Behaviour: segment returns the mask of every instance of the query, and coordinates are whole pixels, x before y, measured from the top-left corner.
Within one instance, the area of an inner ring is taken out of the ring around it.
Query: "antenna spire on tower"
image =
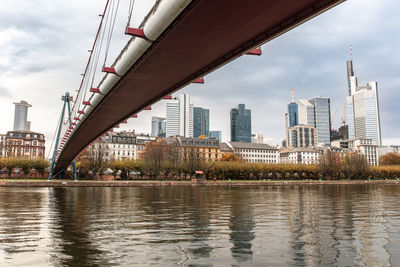
[[[353,52],[352,45],[350,45],[350,59],[352,62],[353,58]]]
[[[292,103],[296,102],[294,100],[294,89],[292,87]]]

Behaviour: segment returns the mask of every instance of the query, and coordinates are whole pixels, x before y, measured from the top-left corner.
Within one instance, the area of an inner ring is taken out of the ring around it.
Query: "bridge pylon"
[[[64,96],[62,96],[63,105],[59,122],[58,123],[56,132],[54,148],[53,155],[51,160],[50,173],[49,171],[48,181],[51,181],[52,178],[58,176],[60,177],[67,171],[64,169],[55,174],[53,173],[54,169],[54,167],[58,159],[59,154],[58,152],[60,141],[60,137],[63,126],[64,120],[66,114],[65,113],[67,112],[67,124],[71,127],[73,126],[72,122],[71,105],[72,100],[73,102],[73,98],[72,95],[71,97],[69,92],[66,92]],[[72,161],[73,171],[73,176],[74,182],[78,180],[77,176],[76,161],[74,160]]]

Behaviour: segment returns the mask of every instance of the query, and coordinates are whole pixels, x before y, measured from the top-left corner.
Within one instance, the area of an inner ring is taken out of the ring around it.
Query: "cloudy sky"
[[[350,0],[264,45],[262,57],[244,56],[205,77],[205,85],[191,85],[179,91],[189,93],[194,105],[210,109],[210,130],[223,130],[223,140],[229,140],[229,110],[241,102],[252,110],[253,133],[263,133],[267,142],[278,145],[284,137],[284,114],[291,97],[291,87],[295,88],[295,99],[307,99],[317,96],[331,97],[331,112],[336,114],[333,124],[334,129],[338,127],[342,118],[347,87],[345,62],[349,57],[349,47],[353,44],[354,66],[360,84],[378,80],[379,87],[383,142],[387,144],[400,144],[400,112],[397,106],[400,101],[400,21],[398,17],[400,10],[400,0]],[[28,118],[32,123],[32,130],[45,133],[48,145],[50,145],[61,108],[60,97],[67,91],[74,93],[78,89],[94,38],[105,2],[98,0],[53,0],[0,0],[0,134],[13,128],[14,102],[25,100],[32,104]],[[116,24],[116,29],[108,58],[114,59],[130,37],[123,36],[123,29],[127,21],[129,0],[121,0],[120,16]],[[151,115],[165,116],[165,102],[154,105],[154,110],[140,113],[138,119],[133,119],[124,127],[141,132],[151,132]],[[137,26],[156,0],[136,0],[132,24]]]

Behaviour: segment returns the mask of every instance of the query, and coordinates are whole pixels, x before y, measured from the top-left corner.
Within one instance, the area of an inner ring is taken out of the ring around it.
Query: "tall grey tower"
[[[346,121],[348,125],[348,129],[349,139],[372,138],[373,144],[382,145],[381,130],[379,105],[378,90],[378,83],[375,81],[370,82],[363,86],[359,86],[353,68],[352,48],[350,60],[347,63],[348,82],[349,96],[346,97]]]
[[[27,123],[28,108],[32,106],[25,101],[21,101],[20,103],[14,103],[15,107],[14,123],[14,127],[13,130],[16,131],[20,130],[23,131],[29,130],[28,128],[27,130],[28,121]]]

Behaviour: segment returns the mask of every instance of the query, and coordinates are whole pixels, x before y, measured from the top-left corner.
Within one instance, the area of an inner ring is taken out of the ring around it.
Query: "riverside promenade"
[[[239,180],[227,181],[229,180],[212,181],[208,180],[203,183],[198,183],[188,180],[184,181],[162,180],[151,180],[119,181],[96,181],[82,180],[78,181],[64,180],[55,180],[51,181],[43,180],[36,180],[32,181],[28,180],[0,180],[0,187],[158,187],[181,186],[307,186],[330,185],[355,185],[368,184],[387,185],[400,184],[400,181],[396,180],[321,180],[323,181],[315,180]]]

